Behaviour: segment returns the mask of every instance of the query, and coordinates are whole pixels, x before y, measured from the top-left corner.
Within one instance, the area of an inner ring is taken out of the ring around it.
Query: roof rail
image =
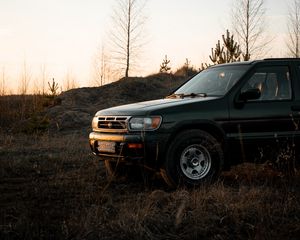
[[[289,57],[291,58],[266,58],[262,60],[291,60],[289,61],[293,60],[297,60],[300,61],[300,58],[295,58]]]

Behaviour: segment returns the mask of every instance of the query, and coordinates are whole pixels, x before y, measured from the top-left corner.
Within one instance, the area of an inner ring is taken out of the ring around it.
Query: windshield
[[[240,78],[248,69],[250,65],[237,65],[233,66],[231,65],[229,66],[224,66],[209,68],[201,72],[194,77],[182,86],[176,91],[175,91],[173,95],[186,96],[196,95],[203,96],[224,96],[234,85]]]

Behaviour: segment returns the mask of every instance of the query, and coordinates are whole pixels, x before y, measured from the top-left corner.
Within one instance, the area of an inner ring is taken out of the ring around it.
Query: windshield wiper
[[[179,94],[173,93],[175,94],[172,94],[166,97],[167,98],[176,98],[180,97],[178,98],[193,97],[191,98],[196,97],[207,97],[207,94],[205,93],[196,93],[182,94],[184,93]]]
[[[167,99],[170,98],[176,98],[181,97],[182,94],[178,94],[172,93],[174,94],[169,95],[166,97]]]
[[[205,93],[191,93],[189,94],[182,94],[181,98],[190,97],[207,97],[207,94]]]

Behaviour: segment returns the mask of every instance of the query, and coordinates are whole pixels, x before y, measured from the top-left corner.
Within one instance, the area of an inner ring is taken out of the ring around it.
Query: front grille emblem
[[[107,132],[126,132],[127,130],[127,120],[131,117],[125,116],[99,116],[98,121],[99,119],[98,126],[98,131]]]

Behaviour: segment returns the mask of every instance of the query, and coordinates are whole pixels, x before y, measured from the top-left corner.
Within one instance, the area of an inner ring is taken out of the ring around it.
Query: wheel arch
[[[226,154],[227,144],[226,135],[223,129],[216,123],[212,121],[201,121],[199,122],[186,122],[179,125],[174,128],[174,130],[170,136],[169,137],[166,146],[168,146],[164,154],[164,158],[165,158],[169,147],[172,141],[180,134],[185,131],[194,129],[197,130],[201,130],[210,134],[211,135],[220,143],[224,153],[224,157]],[[226,160],[225,162],[226,157],[223,164],[225,164]]]

